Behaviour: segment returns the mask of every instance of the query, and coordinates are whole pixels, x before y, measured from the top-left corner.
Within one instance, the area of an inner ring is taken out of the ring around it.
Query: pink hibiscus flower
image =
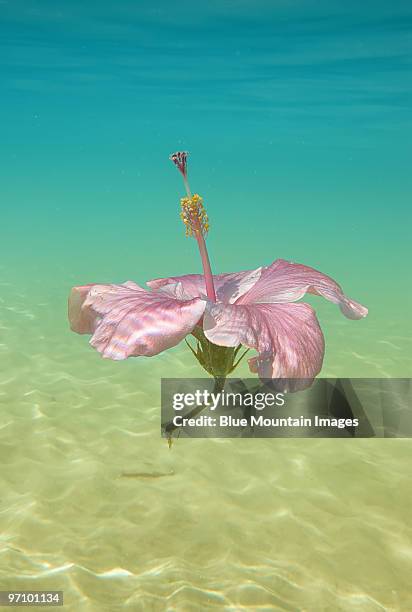
[[[257,350],[257,355],[249,360],[250,369],[264,379],[313,379],[321,370],[324,353],[324,338],[313,308],[305,303],[297,302],[307,293],[319,295],[338,305],[345,316],[351,319],[360,319],[367,315],[367,308],[345,296],[340,286],[328,276],[310,267],[280,259],[268,266],[246,271],[212,275],[205,240],[209,228],[208,219],[200,196],[191,194],[187,179],[187,154],[179,151],[170,157],[183,176],[187,194],[181,201],[181,217],[186,226],[186,233],[196,239],[200,250],[204,273],[156,279],[147,282],[148,290],[131,281],[120,284],[92,284],[73,288],[69,300],[69,318],[72,331],[82,334],[92,334],[90,344],[106,358],[121,360],[133,356],[153,356],[176,345],[192,333],[198,340],[197,350],[191,349],[205,369],[216,377],[225,377],[238,364],[235,360],[241,346]]]

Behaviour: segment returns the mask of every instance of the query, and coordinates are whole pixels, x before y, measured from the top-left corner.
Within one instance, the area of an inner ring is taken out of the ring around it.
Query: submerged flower
[[[81,334],[92,334],[90,344],[106,358],[121,360],[133,356],[153,356],[176,345],[192,333],[198,339],[198,351],[192,350],[206,370],[216,376],[225,376],[236,367],[235,356],[241,346],[257,350],[257,355],[249,360],[250,369],[264,379],[292,378],[299,379],[313,379],[321,370],[324,353],[324,338],[313,308],[305,303],[297,302],[307,293],[318,295],[338,305],[345,316],[351,319],[359,319],[367,315],[368,309],[345,296],[341,288],[334,280],[311,267],[278,259],[268,266],[241,272],[212,275],[204,238],[208,228],[208,220],[200,195],[191,196],[187,180],[186,154],[176,153],[171,158],[184,176],[188,196],[182,200],[182,217],[188,233],[197,239],[205,273],[156,279],[147,282],[148,290],[131,281],[120,284],[93,284],[73,288],[69,300],[69,318],[72,330]]]
[[[93,334],[90,343],[103,357],[119,360],[132,356],[153,356],[177,344],[197,328],[202,328],[205,337],[215,345],[229,347],[245,346],[256,350],[258,355],[249,360],[250,369],[262,378],[313,378],[320,372],[324,353],[324,338],[314,311],[310,304],[296,303],[306,292],[319,295],[338,305],[345,316],[352,319],[364,318],[368,312],[365,307],[346,297],[337,283],[327,276],[309,267],[279,259],[269,266],[250,271],[215,275],[213,279],[216,290],[217,302],[207,299],[204,276],[195,274],[152,280],[147,283],[151,290],[146,290],[130,281],[120,285],[91,285],[73,288],[69,304],[69,316],[73,331]]]

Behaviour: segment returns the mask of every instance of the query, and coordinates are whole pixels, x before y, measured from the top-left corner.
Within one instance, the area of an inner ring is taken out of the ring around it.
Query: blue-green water
[[[325,376],[411,376],[410,270],[412,99],[412,10],[408,2],[177,2],[0,1],[2,79],[0,156],[1,194],[0,292],[2,551],[0,583],[5,588],[65,588],[68,608],[76,610],[162,609],[410,610],[407,585],[411,570],[410,497],[403,475],[410,471],[409,444],[376,440],[336,445],[336,441],[179,441],[170,453],[158,434],[160,377],[200,375],[184,346],[154,358],[115,363],[101,360],[83,338],[68,331],[65,302],[71,286],[91,282],[119,282],[201,271],[194,241],[186,239],[178,213],[183,184],[167,156],[177,149],[188,149],[190,185],[204,197],[211,223],[208,245],[215,273],[264,266],[279,257],[311,265],[335,278],[349,295],[369,307],[367,319],[348,322],[333,305],[312,297],[326,337]],[[118,480],[118,473],[139,470],[173,471],[173,477],[143,482]]]

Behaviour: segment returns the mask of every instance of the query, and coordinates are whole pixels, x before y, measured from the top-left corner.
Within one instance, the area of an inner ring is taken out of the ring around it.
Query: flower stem
[[[170,449],[173,434],[176,429],[180,429],[181,426],[175,425],[172,420],[167,423],[163,424],[162,427],[164,432],[167,436],[169,447]],[[219,393],[223,391],[225,385],[226,379],[225,375],[220,377],[214,377],[214,384],[213,393]],[[194,418],[204,410],[210,406],[201,405],[197,406],[186,415],[185,414],[185,418]]]

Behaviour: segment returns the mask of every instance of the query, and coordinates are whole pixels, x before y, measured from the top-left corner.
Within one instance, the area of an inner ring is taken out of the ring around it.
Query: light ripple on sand
[[[121,364],[104,362],[88,347],[86,339],[69,334],[59,317],[49,320],[60,305],[29,303],[27,296],[9,296],[5,302],[15,310],[2,309],[2,345],[10,354],[3,364],[1,394],[3,426],[0,430],[1,487],[0,520],[3,547],[0,562],[1,579],[23,587],[64,588],[68,610],[115,610],[124,603],[134,610],[153,609],[299,610],[407,610],[412,569],[410,520],[411,494],[408,485],[410,441],[360,441],[337,448],[335,440],[178,440],[170,452],[159,434],[160,376],[202,375],[184,349],[172,351],[160,359],[136,360]],[[399,364],[407,363],[410,338],[373,332],[363,346],[348,339],[349,328],[342,325],[338,345],[329,344],[329,351],[339,355],[339,369],[333,359],[330,370],[339,375],[355,363],[357,375],[401,372]],[[173,478],[119,478],[120,473],[167,473],[173,470]],[[360,570],[352,562],[359,558]],[[24,353],[19,349],[24,336]]]

